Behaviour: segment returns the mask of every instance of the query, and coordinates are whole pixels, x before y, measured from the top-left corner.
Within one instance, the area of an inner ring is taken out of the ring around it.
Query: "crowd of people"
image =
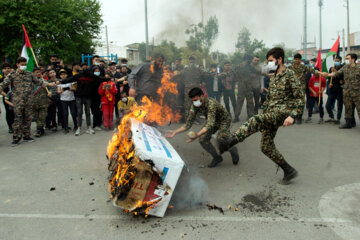
[[[118,63],[114,62],[106,62],[97,55],[93,56],[91,65],[76,62],[69,66],[64,65],[57,55],[52,55],[49,60],[50,64],[46,66],[40,63],[31,73],[26,70],[26,59],[19,57],[15,66],[5,62],[1,67],[0,92],[4,97],[5,115],[9,130],[13,135],[13,145],[18,144],[21,140],[28,141],[34,141],[30,133],[31,122],[35,122],[36,126],[35,138],[45,136],[45,130],[56,132],[60,126],[66,135],[72,130],[76,137],[83,133],[94,134],[96,130],[114,130],[114,113],[115,115],[115,125],[119,123],[123,115],[128,113],[134,104],[140,104],[142,97],[146,96],[154,101],[158,99],[157,90],[160,86],[164,67],[173,72],[172,81],[177,83],[179,93],[175,100],[171,97],[169,104],[176,110],[181,111],[183,116],[182,122],[186,122],[191,107],[193,103],[188,96],[189,91],[194,88],[199,87],[206,97],[210,97],[223,104],[230,117],[231,121],[235,123],[240,121],[240,115],[246,99],[247,120],[258,113],[263,108],[271,87],[270,81],[277,69],[266,61],[262,65],[258,56],[244,55],[242,63],[236,66],[227,61],[223,65],[211,64],[209,70],[205,70],[202,66],[197,65],[194,57],[189,57],[187,66],[183,66],[180,58],[168,66],[163,55],[155,55],[153,61],[149,61],[130,69],[125,58]],[[345,106],[345,123],[340,128],[351,128],[355,126],[354,110],[359,108],[358,78],[360,78],[359,68],[356,64],[357,54],[347,54],[344,66],[341,57],[336,56],[334,67],[330,68],[330,73],[322,73],[315,67],[316,59],[303,62],[301,54],[295,54],[293,63],[285,63],[283,65],[294,71],[296,77],[301,83],[306,96],[306,108],[308,112],[308,117],[305,122],[311,122],[313,113],[318,111],[320,115],[319,123],[327,122],[339,124],[342,116],[343,103]],[[328,96],[325,106],[330,119],[324,120],[323,94],[325,91]],[[303,111],[297,116],[296,123],[301,124]],[[82,128],[83,116],[84,111],[85,115],[86,126]],[[69,114],[72,120],[72,129],[69,124]],[[196,117],[194,122],[199,124],[200,118]],[[335,116],[335,102],[337,107]]]

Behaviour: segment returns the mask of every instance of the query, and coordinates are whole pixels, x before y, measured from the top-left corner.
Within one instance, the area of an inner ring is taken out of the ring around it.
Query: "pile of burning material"
[[[154,123],[158,125],[165,125],[172,121],[178,121],[181,117],[179,114],[173,113],[170,107],[163,103],[164,94],[171,93],[177,94],[176,84],[170,81],[171,76],[165,69],[158,93],[161,99],[157,102],[152,102],[148,98],[144,97],[141,104],[131,109],[131,113],[123,117],[122,121],[118,128],[120,132],[114,135],[108,147],[108,154],[109,164],[108,168],[110,172],[108,189],[110,193],[114,205],[136,215],[150,215],[163,217],[165,213],[178,180],[185,164],[175,150],[170,144],[161,134],[158,130],[144,123]]]
[[[121,141],[123,145],[118,148],[110,158],[109,169],[111,171],[109,188],[114,205],[122,208],[137,215],[139,214],[163,217],[167,208],[176,185],[185,164],[175,150],[161,134],[158,130],[132,118],[127,124],[131,124],[131,131],[125,140],[127,144]]]

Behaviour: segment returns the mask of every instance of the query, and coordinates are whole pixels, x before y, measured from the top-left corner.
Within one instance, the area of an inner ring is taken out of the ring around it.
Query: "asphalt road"
[[[22,143],[16,147],[10,147],[11,135],[7,133],[3,104],[0,119],[0,239],[137,239],[240,239],[244,240],[283,239],[341,240],[360,239],[360,178],[359,174],[360,162],[360,127],[350,130],[340,130],[337,126],[330,124],[319,125],[315,123],[299,125],[284,129],[280,129],[276,138],[276,144],[289,163],[299,171],[299,176],[291,185],[285,186],[276,183],[282,178],[281,170],[276,174],[276,166],[260,152],[260,134],[255,134],[242,143],[238,144],[240,155],[240,164],[233,167],[229,154],[224,154],[224,161],[217,168],[211,169],[203,166],[210,162],[210,158],[200,147],[198,142],[190,144],[185,143],[185,134],[178,136],[170,141],[188,165],[191,172],[184,174],[176,190],[189,197],[202,202],[202,206],[190,208],[181,205],[181,196],[173,199],[174,209],[169,209],[164,218],[151,217],[147,219],[130,216],[108,202],[106,146],[113,133],[101,131],[93,135],[84,134],[78,137],[71,134],[65,135],[60,131],[56,133],[51,132],[32,143]],[[207,203],[216,205],[224,209],[224,213],[208,209]],[[163,129],[175,128],[179,126],[174,124]],[[191,179],[192,184],[183,184]]]

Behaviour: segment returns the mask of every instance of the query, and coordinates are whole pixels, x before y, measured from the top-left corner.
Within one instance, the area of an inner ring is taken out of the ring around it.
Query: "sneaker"
[[[312,121],[311,117],[308,117],[305,121],[305,123],[311,123]]]
[[[34,142],[35,140],[33,138],[29,137],[23,137],[23,140],[27,142]]]
[[[14,146],[18,145],[20,142],[21,138],[17,138],[19,139],[13,139],[12,144]]]
[[[57,127],[53,127],[52,126],[51,131],[56,132],[57,132]]]
[[[88,128],[86,131],[87,134],[95,134],[95,132],[92,128]]]
[[[340,120],[334,120],[334,124],[339,125],[340,124]]]
[[[97,126],[93,128],[93,130],[100,131],[104,130],[100,127],[98,126]]]
[[[75,136],[79,136],[81,132],[81,129],[79,128],[77,128],[75,132]]]
[[[323,124],[324,122],[323,118],[320,118],[318,122],[318,124]]]
[[[331,118],[327,120],[326,119],[325,123],[331,123],[335,122],[334,118]]]
[[[13,134],[13,129],[11,127],[8,131],[9,134]]]
[[[64,129],[63,132],[64,134],[68,134],[69,133],[69,129]]]

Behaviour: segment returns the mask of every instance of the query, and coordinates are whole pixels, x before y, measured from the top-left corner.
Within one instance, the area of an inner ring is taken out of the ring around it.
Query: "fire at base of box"
[[[113,204],[118,207],[123,208],[126,212],[130,212],[136,215],[151,215],[163,218],[183,168],[185,164],[178,154],[168,141],[164,138],[158,130],[134,119],[131,119],[131,132],[126,140],[131,143],[130,148],[124,144],[128,149],[125,151],[118,151],[110,157],[109,170],[111,171],[109,189],[113,199]],[[120,140],[119,148],[124,147]],[[122,152],[122,156],[120,156],[119,152]]]

